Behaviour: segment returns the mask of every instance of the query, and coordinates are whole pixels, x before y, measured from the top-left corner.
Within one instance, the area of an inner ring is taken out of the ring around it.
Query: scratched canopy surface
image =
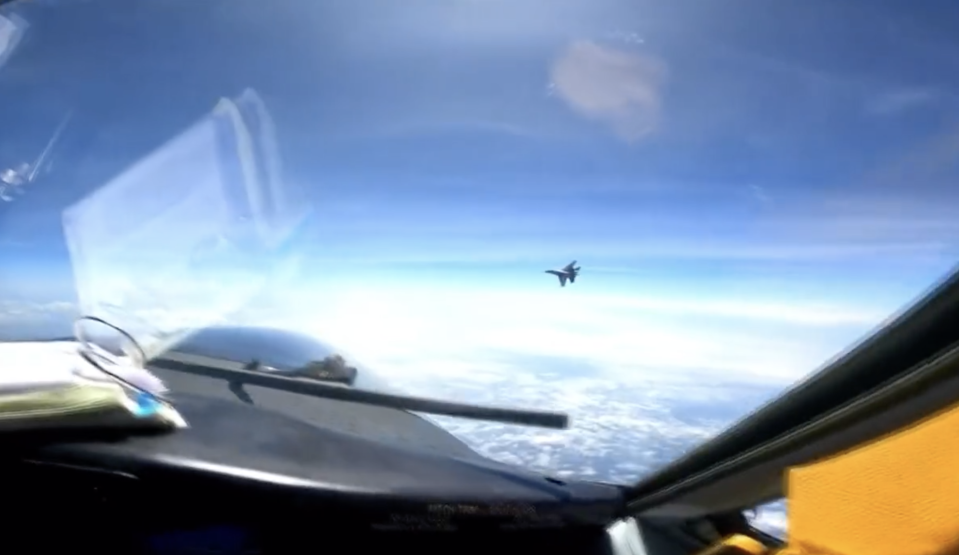
[[[295,253],[282,247],[305,216],[306,206],[288,203],[275,154],[269,117],[253,91],[247,91],[235,101],[223,99],[209,115],[64,212],[63,225],[72,260],[81,315],[100,318],[130,334],[150,359],[194,331],[225,319],[295,264]]]

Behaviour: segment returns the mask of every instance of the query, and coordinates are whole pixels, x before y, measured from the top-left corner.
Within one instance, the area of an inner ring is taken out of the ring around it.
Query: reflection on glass
[[[786,504],[785,500],[778,500],[778,501],[767,503],[759,506],[746,512],[746,516],[749,524],[757,529],[778,539],[785,540],[787,533],[787,519]]]
[[[312,361],[305,366],[299,369],[294,371],[295,374],[314,379],[325,381],[335,381],[347,383],[352,383],[355,379],[357,372],[356,368],[347,364],[344,358],[341,355],[335,354],[318,361]]]
[[[0,69],[1,71],[5,63],[14,52],[28,26],[27,22],[25,19],[14,13],[5,14],[1,7],[0,10]]]
[[[284,195],[276,173],[277,162],[258,157],[259,153],[275,153],[271,138],[254,135],[244,122],[243,111],[255,114],[256,129],[270,131],[269,116],[253,92],[248,90],[235,102],[223,99],[209,116],[65,211],[63,221],[75,271],[81,312],[111,322],[134,336],[149,360],[191,333],[225,318],[242,307],[292,263],[291,253],[279,251],[304,216],[307,207],[299,206],[295,211],[283,203]],[[267,214],[263,204],[277,200],[280,204]]]

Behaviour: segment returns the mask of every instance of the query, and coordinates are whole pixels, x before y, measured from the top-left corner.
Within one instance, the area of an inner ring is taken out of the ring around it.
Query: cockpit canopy
[[[351,384],[356,380],[359,371],[331,346],[306,334],[268,327],[216,326],[202,329],[186,338],[169,351],[173,354],[183,354],[223,360],[242,364],[244,369],[250,370],[281,373]]]

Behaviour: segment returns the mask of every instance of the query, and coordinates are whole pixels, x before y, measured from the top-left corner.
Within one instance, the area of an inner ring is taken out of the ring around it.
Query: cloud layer
[[[350,360],[393,390],[466,402],[563,411],[572,414],[572,430],[549,431],[438,418],[439,422],[488,456],[553,472],[620,481],[634,480],[745,415],[815,369],[888,315],[875,307],[825,302],[794,302],[701,295],[697,298],[652,290],[644,294],[604,294],[588,290],[581,283],[561,289],[548,280],[546,287],[526,290],[456,284],[354,284],[344,281],[295,286],[270,292],[240,312],[225,316],[223,322],[284,328],[308,333],[341,349]],[[188,322],[195,318],[181,309],[142,308],[136,316],[151,321]],[[43,312],[66,319],[72,307],[64,303],[42,307]],[[6,321],[24,317],[29,307],[8,307]],[[170,299],[168,307],[189,306]]]
[[[661,89],[665,80],[666,72],[663,63],[647,55],[620,50],[590,41],[582,40],[571,43],[551,66],[551,78],[557,94],[574,110],[584,116],[608,125],[618,136],[629,142],[634,142],[655,131],[659,123],[662,100]]]
[[[631,481],[669,461],[767,401],[829,359],[882,318],[882,311],[852,306],[748,302],[632,295],[614,296],[585,293],[574,288],[531,291],[454,287],[381,284],[380,288],[347,286],[292,290],[275,296],[261,308],[253,307],[241,317],[247,322],[303,330],[336,345],[353,360],[398,391],[466,402],[565,411],[571,415],[571,430],[552,431],[441,418],[435,420],[490,457],[550,472],[624,482]]]

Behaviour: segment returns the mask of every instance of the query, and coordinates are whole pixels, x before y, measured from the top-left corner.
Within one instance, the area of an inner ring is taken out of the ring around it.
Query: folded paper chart
[[[6,343],[0,346],[0,356],[4,361],[4,372],[0,374],[0,432],[15,432],[45,430],[92,429],[128,430],[132,433],[150,430],[173,430],[185,427],[187,423],[175,409],[158,398],[151,391],[135,391],[124,386],[89,363],[79,355],[77,343],[63,342],[59,343]],[[159,392],[163,387],[158,379],[146,380],[138,374],[146,370],[130,368],[124,378],[131,382],[148,383]]]

